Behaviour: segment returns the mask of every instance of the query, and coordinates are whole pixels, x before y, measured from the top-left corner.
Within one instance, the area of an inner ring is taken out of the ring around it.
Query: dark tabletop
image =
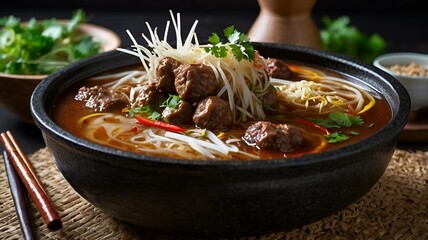
[[[163,27],[169,18],[168,9],[177,9],[181,12],[183,29],[189,29],[195,18],[199,20],[197,31],[199,39],[205,39],[213,32],[221,32],[223,28],[232,25],[244,32],[249,30],[259,11],[257,1],[248,1],[247,6],[243,8],[237,3],[246,3],[241,1],[236,1],[228,8],[223,7],[207,8],[202,3],[194,1],[176,1],[168,2],[168,8],[164,4],[168,1],[162,0],[149,4],[143,1],[139,1],[140,6],[133,7],[135,3],[129,0],[122,1],[127,7],[116,8],[112,7],[97,7],[94,1],[77,1],[74,5],[65,0],[63,8],[57,9],[50,9],[42,6],[49,1],[17,1],[3,5],[0,10],[0,16],[14,15],[24,20],[34,17],[40,19],[49,17],[62,18],[69,18],[73,9],[77,6],[84,6],[90,22],[107,27],[118,33],[122,40],[122,47],[129,47],[131,42],[125,32],[128,28],[133,33],[146,32],[145,22],[148,21],[153,26]],[[387,52],[404,51],[424,53],[428,54],[428,31],[426,31],[426,23],[428,23],[428,15],[421,10],[423,1],[401,1],[409,4],[401,6],[395,1],[382,1],[389,4],[387,8],[381,7],[380,1],[374,0],[370,8],[366,7],[369,1],[351,2],[356,5],[351,7],[350,3],[332,6],[332,1],[327,1],[330,5],[319,0],[313,11],[313,17],[316,23],[320,27],[322,23],[322,17],[327,15],[333,17],[344,15],[350,15],[352,24],[357,26],[362,32],[371,33],[379,33],[388,43]],[[40,130],[34,125],[23,123],[15,116],[0,107],[0,132],[11,131],[23,149],[25,153],[29,154],[45,146]],[[399,147],[418,150],[428,150],[428,143],[412,144],[399,143]],[[226,4],[231,1],[218,0],[218,2]],[[411,2],[414,7],[408,7]],[[177,6],[169,6],[173,4]]]

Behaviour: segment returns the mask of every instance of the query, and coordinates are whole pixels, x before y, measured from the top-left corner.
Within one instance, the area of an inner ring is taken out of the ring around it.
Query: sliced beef
[[[172,109],[172,108],[167,107],[163,110],[162,115],[164,119],[168,122],[178,124],[191,124],[193,123],[192,118],[192,116],[194,112],[194,108],[192,104],[188,102],[184,101],[182,101],[182,102],[178,104],[177,108]]]
[[[243,139],[248,145],[256,147],[260,149],[267,149],[279,151],[284,153],[293,151],[297,149],[303,142],[303,138],[300,132],[300,129],[294,126],[283,124],[274,125],[274,124],[268,121],[259,121],[249,127],[244,134]]]
[[[129,103],[129,101],[125,93],[116,90],[110,87],[96,86],[91,87],[81,87],[75,97],[76,100],[81,101],[85,101],[85,107],[91,108],[95,111],[102,111],[116,109],[121,109],[127,107]]]
[[[218,85],[215,75],[212,69],[208,66],[201,64],[183,64],[174,70],[175,76],[175,87],[178,94],[182,99],[190,102],[195,103],[204,98],[211,95],[214,95]]]
[[[277,91],[273,85],[270,85],[260,96],[262,103],[264,109],[270,111],[275,111],[277,107]]]
[[[143,86],[142,90],[139,92],[134,103],[133,103],[132,107],[136,107],[149,106],[158,107],[160,106],[162,102],[166,100],[168,95],[161,92],[157,90],[156,86],[156,82],[150,82]]]
[[[271,58],[267,60],[268,62],[268,75],[274,78],[284,79],[288,79],[291,76],[292,72],[286,64],[285,62],[279,59],[273,58]]]
[[[155,81],[157,90],[164,93],[171,94],[176,94],[175,84],[175,77],[174,70],[181,65],[181,63],[175,59],[170,57],[166,57],[162,59],[161,59],[156,67],[156,74],[157,78]]]
[[[195,125],[201,128],[205,128],[211,130],[227,130],[231,128],[233,124],[233,113],[230,108],[228,103],[220,98],[215,96],[211,96],[204,99],[199,102],[193,115],[193,121]]]

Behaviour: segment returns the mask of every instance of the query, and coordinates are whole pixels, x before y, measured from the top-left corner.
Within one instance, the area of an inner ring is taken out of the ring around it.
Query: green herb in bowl
[[[79,9],[73,13],[72,18],[68,21],[61,21],[54,19],[39,21],[33,18],[29,21],[24,23],[18,18],[11,16],[0,18],[0,72],[12,74],[49,74],[65,66],[74,61],[97,54],[101,51],[101,43],[91,36],[78,31],[78,25],[82,23],[86,22],[86,16],[83,10]]]
[[[16,115],[25,122],[30,123],[34,123],[30,110],[30,100],[32,93],[37,85],[48,75],[74,61],[103,52],[113,50],[120,46],[121,42],[120,37],[114,32],[104,27],[86,22],[85,13],[81,10],[77,10],[71,19],[65,20],[48,19],[48,20],[38,20],[32,19],[27,22],[22,22],[17,18],[11,16],[0,19],[0,107],[3,108]]]

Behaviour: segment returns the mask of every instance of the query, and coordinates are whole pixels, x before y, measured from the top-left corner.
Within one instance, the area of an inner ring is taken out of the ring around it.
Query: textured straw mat
[[[288,232],[248,238],[249,239],[277,240],[282,239],[428,239],[428,152],[409,152],[397,149],[385,174],[369,193],[361,199],[338,213],[319,221]],[[131,226],[113,219],[81,198],[67,183],[57,169],[47,149],[41,149],[29,157],[35,167],[40,178],[58,210],[63,222],[63,229],[50,233],[33,204],[31,214],[33,218],[35,234],[41,239],[174,239],[174,237],[138,232]],[[0,239],[23,239],[9,189],[2,156],[0,158]]]

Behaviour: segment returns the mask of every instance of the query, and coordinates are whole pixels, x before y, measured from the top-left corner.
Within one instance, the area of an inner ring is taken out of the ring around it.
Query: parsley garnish
[[[326,128],[340,128],[340,126],[332,121],[331,119],[320,119],[312,118],[308,118],[306,119],[316,124]]]
[[[355,136],[359,135],[361,133],[354,131],[352,131],[349,133]]]
[[[350,138],[350,137],[340,132],[336,132],[329,134],[327,134],[323,135],[327,138],[329,144],[330,143],[337,143],[342,142]]]
[[[255,56],[255,51],[247,35],[236,30],[233,25],[223,30],[224,37],[228,39],[228,43],[222,43],[220,38],[217,33],[213,33],[207,40],[212,44],[212,47],[206,47],[204,48],[206,52],[210,53],[214,56],[218,58],[222,58],[226,57],[229,51],[233,54],[235,58],[239,61],[243,59],[250,61],[253,61]]]
[[[352,126],[360,126],[364,124],[364,123],[363,119],[359,116],[356,116],[345,113],[330,113],[329,115],[329,119],[341,126],[349,127]]]
[[[154,120],[158,120],[160,119],[162,115],[156,111],[155,110],[152,106],[142,106],[144,107],[131,108],[128,113],[130,117],[133,117],[137,115],[142,115],[146,116],[150,119]]]
[[[150,114],[155,110],[150,106],[142,106],[144,107],[130,108],[128,114],[131,116],[129,117],[134,117],[135,115]]]
[[[178,106],[182,101],[181,97],[178,95],[172,95],[170,94],[168,98],[162,103],[161,107],[167,107],[171,109],[176,109]]]
[[[338,112],[336,113],[330,113],[327,119],[322,119],[310,118],[306,119],[325,128],[338,128],[356,126],[361,126],[364,124],[364,120],[359,116],[352,115],[345,113]],[[329,143],[337,143],[342,142],[350,138],[350,136],[344,134],[338,131],[333,133],[324,135],[327,139]],[[359,132],[353,131],[349,131],[350,134],[355,136],[359,134]]]
[[[91,56],[100,52],[100,43],[89,36],[80,34],[76,31],[77,25],[86,21],[86,17],[84,12],[79,9],[73,13],[72,18],[65,24],[53,19],[49,19],[42,21],[38,21],[33,18],[26,24],[22,24],[20,19],[13,16],[0,18],[0,72],[15,74],[49,74],[65,66],[74,61]]]
[[[152,120],[158,120],[162,119],[163,115],[160,113],[156,111],[154,106],[148,105],[149,106],[145,106],[133,108],[129,109],[128,113],[130,117],[133,117],[137,115],[142,115]],[[182,99],[177,95],[169,95],[169,97],[159,106],[171,109],[176,109],[178,106],[182,101]]]
[[[152,114],[147,117],[152,120],[157,120],[161,119],[162,115],[156,111],[152,112]]]
[[[361,126],[364,124],[364,120],[359,116],[352,115],[345,113],[338,112],[336,113],[331,113],[328,115],[328,119],[324,119],[308,118],[308,120],[326,128],[337,128],[344,127],[357,126]]]

